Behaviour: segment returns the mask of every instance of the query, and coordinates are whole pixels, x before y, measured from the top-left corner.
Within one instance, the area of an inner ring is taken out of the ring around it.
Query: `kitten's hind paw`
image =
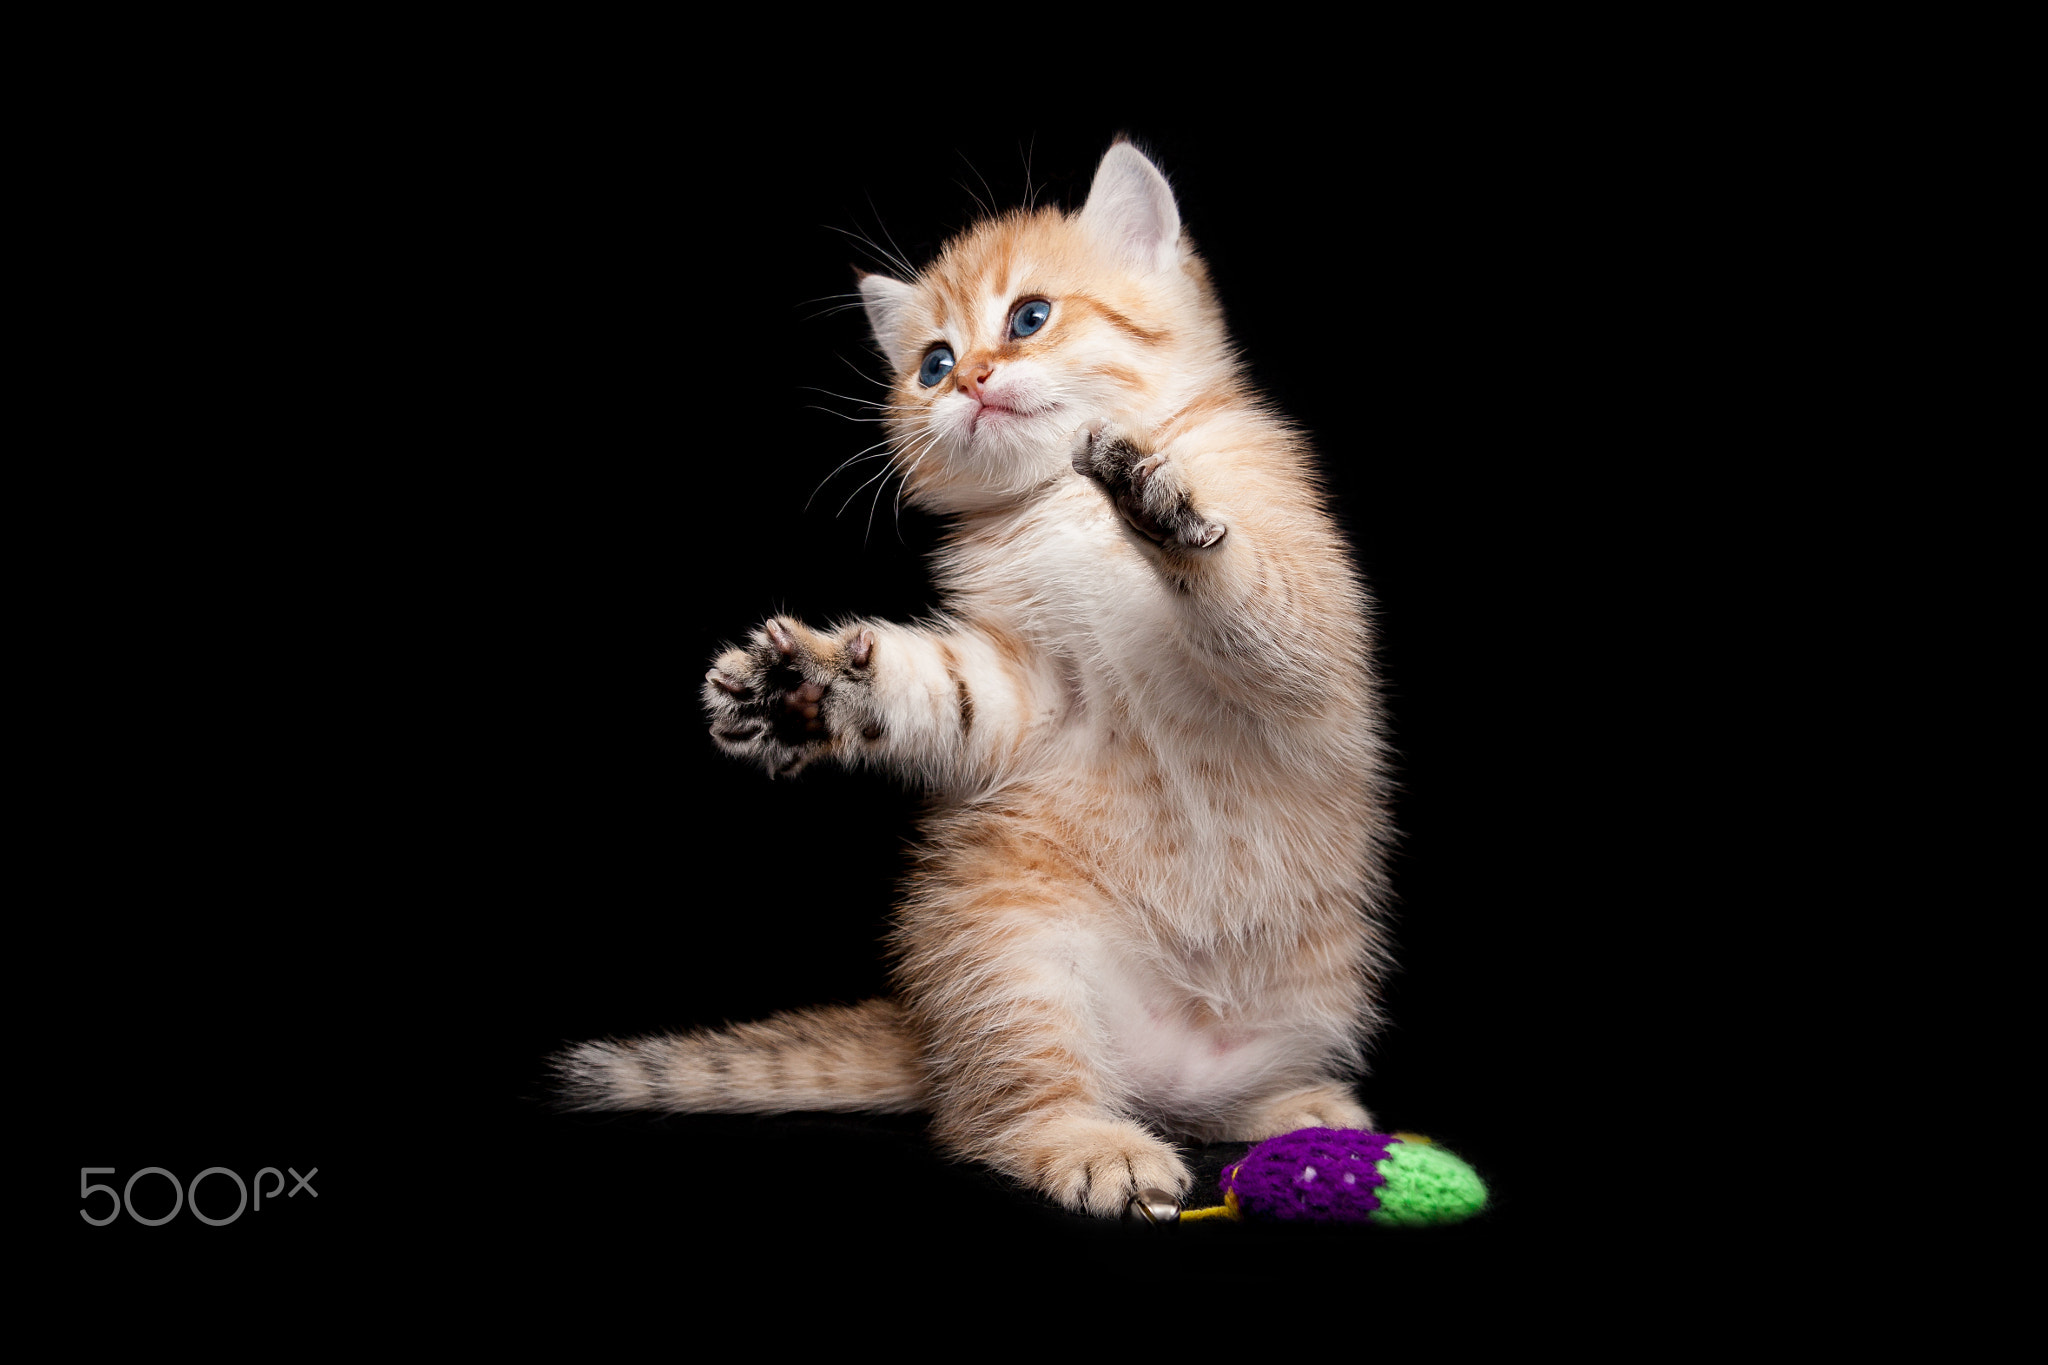
[[[825,637],[790,618],[777,616],[755,631],[747,646],[723,652],[706,675],[702,693],[714,740],[728,753],[761,763],[772,776],[794,774],[835,747],[841,735],[863,715],[867,681],[873,660],[874,631],[857,626],[842,638]]]
[[[1171,1146],[1133,1123],[1103,1119],[1070,1119],[1049,1129],[1025,1158],[1037,1187],[1069,1210],[1105,1217],[1122,1217],[1132,1197],[1147,1189],[1184,1197],[1192,1184],[1192,1173]]]
[[[1237,1119],[1230,1134],[1234,1141],[1257,1141],[1304,1128],[1322,1128],[1373,1131],[1375,1122],[1373,1117],[1357,1100],[1346,1084],[1330,1082],[1272,1098],[1251,1108]]]
[[[1207,549],[1223,541],[1229,528],[1196,510],[1181,466],[1162,453],[1147,453],[1131,436],[1112,426],[1082,428],[1074,438],[1072,465],[1078,473],[1095,481],[1108,495],[1114,507],[1132,529],[1155,544],[1189,550]]]

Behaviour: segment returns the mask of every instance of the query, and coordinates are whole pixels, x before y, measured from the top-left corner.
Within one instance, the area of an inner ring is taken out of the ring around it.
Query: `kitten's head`
[[[1103,157],[1082,210],[1030,209],[979,223],[950,241],[912,283],[866,273],[859,285],[875,340],[892,371],[888,421],[907,498],[938,511],[961,511],[1010,504],[1072,473],[1069,453],[1078,430],[1113,422],[1139,429],[1228,376],[1230,352],[1205,269],[1184,236],[1172,191],[1158,169],[1128,142],[1119,142]]]

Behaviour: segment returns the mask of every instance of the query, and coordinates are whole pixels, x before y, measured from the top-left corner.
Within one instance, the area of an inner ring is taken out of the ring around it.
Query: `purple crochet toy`
[[[1283,1134],[1258,1144],[1222,1174],[1223,1207],[1182,1212],[1180,1220],[1214,1217],[1266,1220],[1421,1225],[1457,1222],[1480,1212],[1487,1200],[1486,1187],[1469,1165],[1424,1137],[1409,1133],[1379,1134],[1312,1127]]]

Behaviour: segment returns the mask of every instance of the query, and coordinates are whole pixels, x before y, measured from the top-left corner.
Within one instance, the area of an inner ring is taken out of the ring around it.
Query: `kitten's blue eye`
[[[925,387],[931,387],[939,383],[954,366],[955,359],[950,349],[942,346],[934,349],[926,355],[918,375],[919,383]]]
[[[1043,300],[1034,300],[1021,305],[1013,315],[1010,334],[1014,337],[1029,336],[1042,328],[1050,314],[1050,304]]]

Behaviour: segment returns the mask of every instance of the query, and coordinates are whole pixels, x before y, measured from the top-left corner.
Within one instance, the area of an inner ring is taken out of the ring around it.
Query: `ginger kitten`
[[[912,282],[865,274],[859,291],[892,379],[887,422],[906,497],[953,523],[935,566],[944,612],[918,625],[859,619],[818,628],[776,617],[717,660],[702,689],[713,736],[725,750],[782,775],[823,760],[879,767],[937,796],[893,937],[895,995],[861,1005],[792,1011],[734,1028],[573,1047],[555,1060],[567,1102],[582,1108],[927,1111],[946,1151],[988,1163],[1072,1209],[1113,1216],[1142,1188],[1186,1192],[1190,1174],[1168,1137],[1247,1141],[1305,1126],[1371,1127],[1349,1084],[1374,1024],[1388,822],[1364,589],[1320,495],[1307,442],[1249,388],[1166,179],[1133,145],[1119,141],[1101,161],[1083,210],[1023,210],[970,227]]]

